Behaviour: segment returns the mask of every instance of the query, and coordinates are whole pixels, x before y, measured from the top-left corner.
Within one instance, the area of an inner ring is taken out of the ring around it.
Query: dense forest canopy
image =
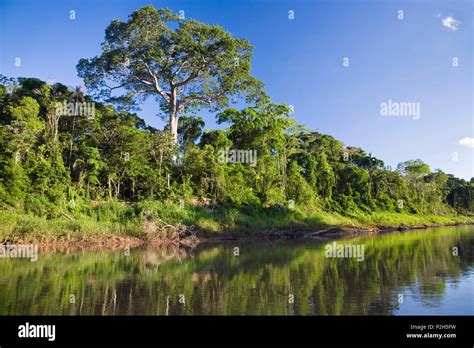
[[[204,201],[219,206],[297,209],[321,209],[348,215],[354,212],[390,211],[417,214],[471,214],[474,210],[474,178],[468,182],[438,170],[433,170],[419,159],[403,162],[394,170],[360,148],[346,145],[330,136],[306,129],[291,117],[292,110],[288,105],[273,103],[263,91],[263,84],[250,74],[253,48],[247,40],[234,38],[220,27],[183,19],[167,10],[147,6],[134,12],[126,22],[115,20],[107,27],[101,55],[90,59],[80,59],[77,68],[88,89],[87,96],[81,88],[71,89],[60,83],[49,84],[36,78],[11,78],[0,75],[0,204],[3,209],[15,208],[40,216],[56,217],[64,210],[74,211],[78,205],[87,205],[92,201],[117,200],[130,202],[156,200],[167,202]],[[162,130],[150,127],[129,108],[150,96],[155,97],[170,116],[169,124]],[[196,113],[203,107],[216,111],[216,119],[225,129],[210,130]],[[240,110],[229,108],[229,97],[246,97],[246,105]],[[111,91],[124,92],[117,97]]]
[[[469,213],[474,210],[474,179],[468,182],[438,170],[433,171],[420,160],[406,161],[393,170],[360,148],[347,146],[330,136],[305,129],[289,116],[291,111],[289,106],[267,102],[250,106],[242,110],[226,109],[216,115],[217,121],[227,128],[214,130],[205,129],[203,119],[183,116],[179,121],[179,144],[175,142],[169,131],[152,128],[136,115],[93,100],[78,89],[72,90],[59,83],[51,85],[34,78],[9,78],[2,76],[0,90],[0,201],[2,208],[14,207],[42,216],[54,217],[62,209],[74,210],[76,203],[112,199],[131,201],[148,200],[174,201],[201,199],[220,205],[273,207],[277,206],[310,209],[316,207],[345,214],[360,210],[366,212],[382,210],[420,214],[429,213],[442,214],[455,212]],[[256,165],[252,166],[244,161],[219,161],[219,151],[231,149],[257,151]],[[60,115],[56,110],[65,103],[73,106],[83,103],[93,103],[95,110],[93,117],[75,112],[70,115]]]

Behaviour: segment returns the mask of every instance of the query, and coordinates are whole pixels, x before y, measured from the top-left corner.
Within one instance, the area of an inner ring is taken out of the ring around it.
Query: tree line
[[[263,83],[250,74],[253,48],[247,40],[236,38],[219,26],[182,18],[168,10],[146,6],[132,13],[127,21],[115,20],[106,28],[101,55],[78,61],[77,71],[87,87],[87,96],[81,88],[70,88],[60,83],[49,84],[36,78],[11,78],[0,75],[0,203],[3,208],[17,207],[40,216],[56,216],[64,208],[73,210],[77,204],[114,199],[134,202],[143,200],[178,201],[198,200],[221,206],[321,209],[349,215],[353,212],[369,213],[377,210],[423,214],[469,213],[473,211],[474,179],[469,182],[438,170],[433,171],[419,159],[403,162],[394,170],[360,148],[345,145],[331,136],[308,130],[291,117],[292,109],[288,105],[274,103],[264,91]],[[149,126],[133,112],[147,98],[157,99],[160,114],[169,119],[163,131]],[[198,113],[203,109],[214,111],[218,122],[225,129],[209,130]],[[223,151],[233,151],[242,156],[255,154],[251,165],[242,160],[222,160]],[[239,102],[244,105],[240,110],[230,106]]]
[[[360,148],[348,146],[330,136],[306,129],[290,117],[291,110],[287,105],[268,102],[249,106],[241,110],[228,108],[216,114],[217,123],[228,126],[224,129],[208,130],[200,117],[183,116],[179,119],[177,143],[168,129],[159,130],[149,126],[134,113],[116,110],[113,106],[95,101],[84,95],[80,89],[72,90],[61,83],[49,84],[34,78],[7,78],[2,76],[0,86],[0,201],[4,209],[14,207],[39,215],[53,217],[64,207],[74,210],[74,205],[91,201],[113,199],[130,201],[151,200],[174,201],[198,199],[220,205],[244,206],[319,208],[344,214],[360,211],[367,212],[382,210],[420,214],[430,213],[445,214],[455,211],[466,213],[472,212],[474,207],[473,193],[474,179],[469,182],[438,170],[433,171],[420,160],[410,160],[402,163],[394,170]],[[218,158],[221,149],[240,149],[256,151],[258,156],[255,167],[241,162],[224,162]],[[57,113],[58,104],[65,101],[73,105],[85,102],[94,103],[95,109],[94,117],[79,115],[61,115]]]

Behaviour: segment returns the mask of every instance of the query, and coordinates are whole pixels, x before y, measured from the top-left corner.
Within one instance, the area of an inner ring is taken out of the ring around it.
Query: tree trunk
[[[178,139],[178,109],[176,97],[177,97],[175,89],[172,89],[169,107],[169,112],[170,118],[169,122],[170,126],[170,131],[173,136],[175,142],[177,143]]]
[[[76,116],[78,112],[77,106],[78,98],[76,97],[74,110],[72,127],[71,136],[70,148],[69,155],[69,169],[71,169],[72,165],[72,153],[74,141],[74,137],[75,121]]]
[[[110,178],[108,178],[108,187],[109,199],[112,199],[112,183]]]
[[[117,180],[116,191],[116,193],[115,196],[117,200],[119,197],[121,186],[121,180]]]

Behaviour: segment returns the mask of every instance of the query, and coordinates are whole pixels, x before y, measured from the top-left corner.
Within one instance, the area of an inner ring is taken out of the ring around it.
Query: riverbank
[[[61,212],[54,217],[36,216],[16,210],[0,210],[0,241],[10,240],[14,243],[35,243],[43,245],[76,245],[82,247],[104,247],[109,248],[126,246],[133,247],[149,244],[174,244],[193,246],[200,242],[255,239],[335,238],[365,234],[381,233],[395,230],[416,229],[474,223],[474,217],[459,215],[417,215],[385,211],[368,213],[353,212],[346,215],[320,210],[306,210],[279,208],[241,208],[215,207],[194,205],[184,206],[171,203],[153,202],[140,203],[131,205],[112,201],[91,208],[67,213]]]

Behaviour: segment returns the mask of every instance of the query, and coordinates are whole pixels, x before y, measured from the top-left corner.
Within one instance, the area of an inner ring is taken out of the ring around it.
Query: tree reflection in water
[[[289,315],[353,315],[396,314],[400,307],[399,294],[405,294],[404,301],[409,301],[411,308],[428,311],[432,308],[451,314],[452,309],[444,303],[445,297],[450,296],[455,283],[462,284],[473,277],[474,226],[461,226],[363,237],[337,242],[364,244],[365,260],[359,263],[357,259],[325,258],[324,245],[332,241],[313,241],[281,242],[271,245],[263,243],[217,244],[200,245],[195,249],[163,248],[133,249],[127,257],[122,250],[106,250],[40,253],[38,261],[0,259],[0,315],[51,315],[55,314],[78,315]],[[472,299],[458,298],[465,306],[465,314],[474,314]],[[240,247],[240,256],[234,256],[234,246]],[[453,256],[453,247],[459,248],[459,256]],[[288,300],[290,295],[294,295],[294,303]],[[185,303],[178,302],[181,295]],[[71,304],[71,294],[76,300]]]

